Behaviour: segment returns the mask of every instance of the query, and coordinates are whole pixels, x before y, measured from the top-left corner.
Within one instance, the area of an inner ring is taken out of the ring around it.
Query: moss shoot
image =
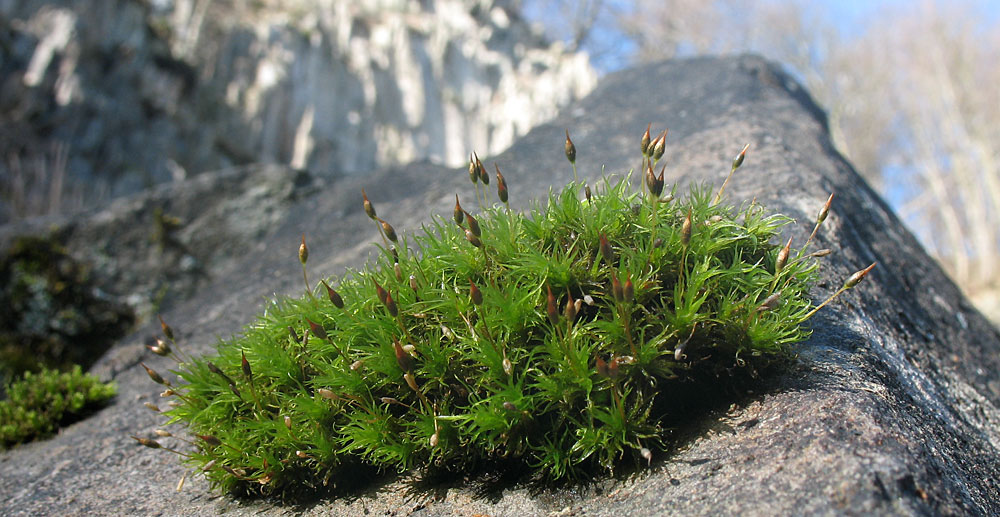
[[[133,437],[144,446],[172,451],[221,490],[278,495],[351,484],[360,465],[377,470],[441,469],[463,472],[494,461],[524,465],[540,480],[574,479],[607,472],[624,463],[645,465],[665,444],[668,401],[682,383],[711,378],[714,390],[735,376],[786,361],[809,332],[803,325],[815,308],[808,290],[816,277],[818,252],[774,242],[790,218],[769,213],[757,203],[728,204],[720,190],[698,185],[683,195],[664,191],[664,173],[654,174],[666,134],[651,140],[647,131],[642,142],[642,182],[637,190],[628,178],[608,178],[593,187],[573,181],[524,214],[507,209],[508,185],[498,167],[493,188],[478,156],[470,160],[469,176],[476,184],[477,199],[469,205],[490,206],[472,215],[457,197],[453,213],[435,218],[416,235],[398,235],[364,194],[363,205],[380,236],[378,258],[360,270],[310,286],[305,272],[309,252],[303,236],[298,254],[308,291],[303,297],[272,300],[240,336],[220,343],[214,356],[194,358],[177,354],[170,328],[163,324],[168,337],[154,352],[177,359],[173,381],[148,368],[151,379],[167,387],[173,406],[163,412],[169,423],[186,427],[192,444],[170,449],[151,438]],[[567,133],[566,153],[575,173],[576,151]],[[746,148],[731,165],[734,172],[743,163]],[[817,229],[829,210],[829,201],[817,219]],[[502,203],[489,202],[492,187]]]

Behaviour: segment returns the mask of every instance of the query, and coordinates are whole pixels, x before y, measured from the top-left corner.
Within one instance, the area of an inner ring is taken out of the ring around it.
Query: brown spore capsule
[[[146,371],[148,375],[155,383],[160,384],[166,386],[170,386],[170,383],[167,381],[155,371],[147,366],[143,363],[140,363],[141,365]]]
[[[608,376],[613,379],[618,377],[620,373],[620,362],[618,357],[613,357],[608,363],[607,368]]]
[[[856,272],[850,276],[843,286],[844,290],[852,288],[858,284],[878,263],[872,263],[871,265],[864,269]]]
[[[478,223],[477,219],[467,212],[465,212],[465,217],[469,230],[477,237],[481,237],[481,229]]]
[[[393,243],[397,243],[398,241],[397,235],[394,229],[386,220],[378,219],[385,234],[387,239],[393,242]]]
[[[478,306],[483,304],[483,297],[481,292],[479,288],[470,280],[470,298],[473,303]]]
[[[603,377],[610,377],[610,375],[607,362],[599,356],[597,356],[596,361],[596,369],[598,374]]]
[[[564,307],[564,316],[570,323],[574,322],[577,315],[578,309],[578,305],[572,297],[571,293],[567,291],[567,300]]]
[[[393,298],[392,297],[390,292],[387,292],[385,305],[388,312],[392,317],[396,317],[398,314],[398,308]]]
[[[644,178],[645,182],[647,188],[652,192],[655,187],[656,183],[656,176],[652,167],[652,161],[647,164],[646,170],[644,174]]]
[[[791,237],[789,238],[786,244],[779,252],[776,259],[775,268],[775,275],[780,274],[783,270],[787,262],[790,252]]]
[[[158,315],[159,320],[161,325],[161,329],[164,334],[167,338],[169,340],[173,341],[175,338],[173,330],[163,319],[162,315]]]
[[[576,154],[576,149],[569,135],[568,130],[566,130],[566,134],[565,147],[564,149],[566,157],[571,164],[575,164]]]
[[[477,155],[475,155],[476,167],[479,176],[479,180],[485,185],[489,185],[489,176],[487,173],[485,168],[480,160]]]
[[[465,231],[466,239],[474,246],[478,248],[482,248],[482,243],[479,237],[478,237],[469,230],[467,228]]]
[[[327,334],[324,327],[312,321],[307,318],[306,321],[308,324],[313,335],[320,339],[325,340],[327,339]]]
[[[210,372],[214,374],[218,375],[228,382],[230,384],[234,383],[222,370],[210,361],[208,361],[207,366]]]
[[[470,156],[470,160],[468,170],[469,175],[471,183],[477,184],[479,180],[478,168],[476,165],[475,155],[474,153]]]
[[[750,144],[748,142],[738,155],[734,158],[732,166],[732,170],[739,168],[743,163],[745,159],[747,150],[748,150]]]
[[[610,266],[613,264],[614,258],[614,253],[609,241],[603,233],[599,235],[599,250],[607,265]]]
[[[666,164],[664,164],[658,176],[654,178],[653,184],[650,188],[650,191],[654,196],[659,197],[663,191],[665,170]]]
[[[649,154],[649,148],[651,140],[650,132],[651,122],[647,127],[641,139],[640,144],[640,148],[643,156],[648,158]]]
[[[344,303],[342,298],[339,293],[328,285],[325,280],[321,282],[327,290],[329,301],[339,309],[344,309]]]
[[[665,129],[660,135],[654,144],[653,149],[651,153],[653,159],[657,160],[661,159],[665,151],[665,140],[668,133],[668,130]]]
[[[395,355],[398,365],[402,371],[407,372],[411,371],[413,366],[412,359],[403,349],[403,348],[397,339],[393,338],[394,350]]]
[[[252,379],[252,372],[250,364],[246,357],[245,351],[240,353],[242,354],[241,361],[241,365],[243,373],[247,379]]]
[[[299,260],[302,265],[305,265],[308,259],[309,253],[304,236],[302,233],[301,239],[301,243],[299,248],[298,253]]]
[[[616,275],[612,275],[612,292],[614,300],[618,303],[622,303],[624,300],[624,296],[622,286]]]
[[[364,210],[366,214],[369,218],[373,220],[377,220],[377,215],[375,210],[372,204],[368,198],[366,194],[364,189],[362,189]]]
[[[455,198],[456,200],[455,207],[453,211],[453,218],[456,223],[460,226],[462,225],[464,218],[464,211],[460,204],[458,195],[456,194]]]
[[[549,320],[552,325],[557,325],[559,318],[559,312],[555,298],[549,285],[546,285],[547,293],[547,315]]]
[[[497,180],[497,189],[498,197],[502,203],[508,203],[508,191],[506,182],[504,177],[499,169],[498,165],[495,164]]]
[[[820,224],[824,222],[828,216],[834,195],[835,194],[831,193],[828,199],[818,213],[817,216],[816,224]]]
[[[387,292],[377,281],[373,280],[374,285],[375,284],[377,296],[381,303],[385,304]]]
[[[130,436],[143,446],[154,449],[159,449],[163,447],[159,443],[155,441],[150,439],[133,436]]]
[[[203,435],[199,434],[195,435],[202,440],[208,445],[212,447],[217,447],[223,444],[222,443],[221,440],[216,437],[212,435]]]
[[[692,229],[692,212],[690,208],[689,209],[682,225],[681,234],[681,239],[682,245],[687,246],[690,241]]]

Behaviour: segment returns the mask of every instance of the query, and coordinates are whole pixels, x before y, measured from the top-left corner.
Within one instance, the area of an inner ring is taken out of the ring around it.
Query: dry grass
[[[12,153],[0,162],[0,224],[37,216],[73,212],[96,204],[107,197],[108,187],[102,183],[86,184],[78,178],[73,178],[67,166],[70,158],[69,146],[63,143],[55,143],[43,152]]]

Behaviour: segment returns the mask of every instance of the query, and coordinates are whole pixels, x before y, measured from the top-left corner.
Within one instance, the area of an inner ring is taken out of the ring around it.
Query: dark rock
[[[104,294],[133,307],[143,321],[190,297],[212,278],[228,273],[235,264],[234,258],[244,258],[258,246],[261,238],[273,232],[276,223],[285,219],[289,210],[304,197],[314,193],[326,182],[336,182],[336,177],[319,180],[307,172],[280,166],[257,166],[207,173],[181,184],[162,185],[135,196],[119,200],[102,209],[80,216],[60,216],[27,220],[0,227],[0,249],[8,248],[21,235],[51,233],[77,258],[90,266],[92,280]]]
[[[138,360],[165,372],[170,365],[146,353],[139,342],[153,327],[120,342],[93,370],[120,383],[118,403],[46,442],[25,445],[0,455],[0,495],[9,513],[244,515],[273,511],[347,515],[383,514],[598,515],[713,514],[994,514],[1000,512],[1000,463],[1000,334],[969,304],[888,208],[832,148],[822,113],[800,87],[773,65],[755,57],[679,61],[627,70],[607,77],[590,97],[570,107],[558,120],[536,129],[496,158],[508,181],[512,205],[523,208],[572,176],[561,145],[568,127],[576,144],[581,175],[594,183],[603,171],[617,173],[639,165],[637,144],[647,121],[670,129],[666,156],[669,180],[721,183],[736,152],[749,141],[749,156],[726,192],[732,200],[757,200],[800,221],[788,234],[801,243],[811,230],[813,217],[830,192],[836,192],[834,208],[819,237],[819,246],[833,248],[815,297],[831,292],[852,272],[876,260],[880,265],[862,284],[812,321],[813,336],[801,349],[799,363],[752,393],[743,393],[691,412],[691,425],[677,430],[677,449],[631,477],[543,490],[518,482],[477,480],[421,483],[387,474],[346,498],[326,498],[297,507],[216,496],[197,476],[179,493],[173,489],[185,470],[173,457],[138,447],[127,435],[148,436],[162,421],[142,406],[142,401],[161,402]],[[310,275],[338,275],[365,259],[377,234],[361,209],[360,188],[364,186],[380,215],[402,231],[412,231],[432,213],[449,217],[455,193],[473,198],[465,172],[419,163],[322,185],[317,192],[289,203],[236,253],[221,255],[193,298],[165,314],[187,348],[206,353],[217,336],[239,332],[272,293],[301,293],[296,251],[301,233],[310,241]],[[214,192],[224,203],[247,204],[252,186]],[[263,217],[248,210],[243,218]]]
[[[128,306],[112,299],[95,286],[88,266],[74,259],[54,237],[24,236],[16,239],[0,258],[0,306],[5,308],[0,314],[0,398],[7,381],[25,371],[38,371],[43,367],[68,370],[74,363],[88,368],[117,340],[130,331],[134,321],[134,315]]]

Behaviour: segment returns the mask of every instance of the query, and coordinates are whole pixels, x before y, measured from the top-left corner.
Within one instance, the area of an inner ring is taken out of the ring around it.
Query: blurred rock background
[[[3,179],[0,221],[76,209],[206,171],[253,163],[280,163],[319,175],[350,174],[424,159],[457,166],[474,149],[485,155],[500,152],[533,126],[554,116],[560,107],[592,90],[597,77],[585,54],[565,51],[561,43],[550,43],[505,0],[301,0],[63,0],[59,1],[5,0],[0,2],[0,170]]]

